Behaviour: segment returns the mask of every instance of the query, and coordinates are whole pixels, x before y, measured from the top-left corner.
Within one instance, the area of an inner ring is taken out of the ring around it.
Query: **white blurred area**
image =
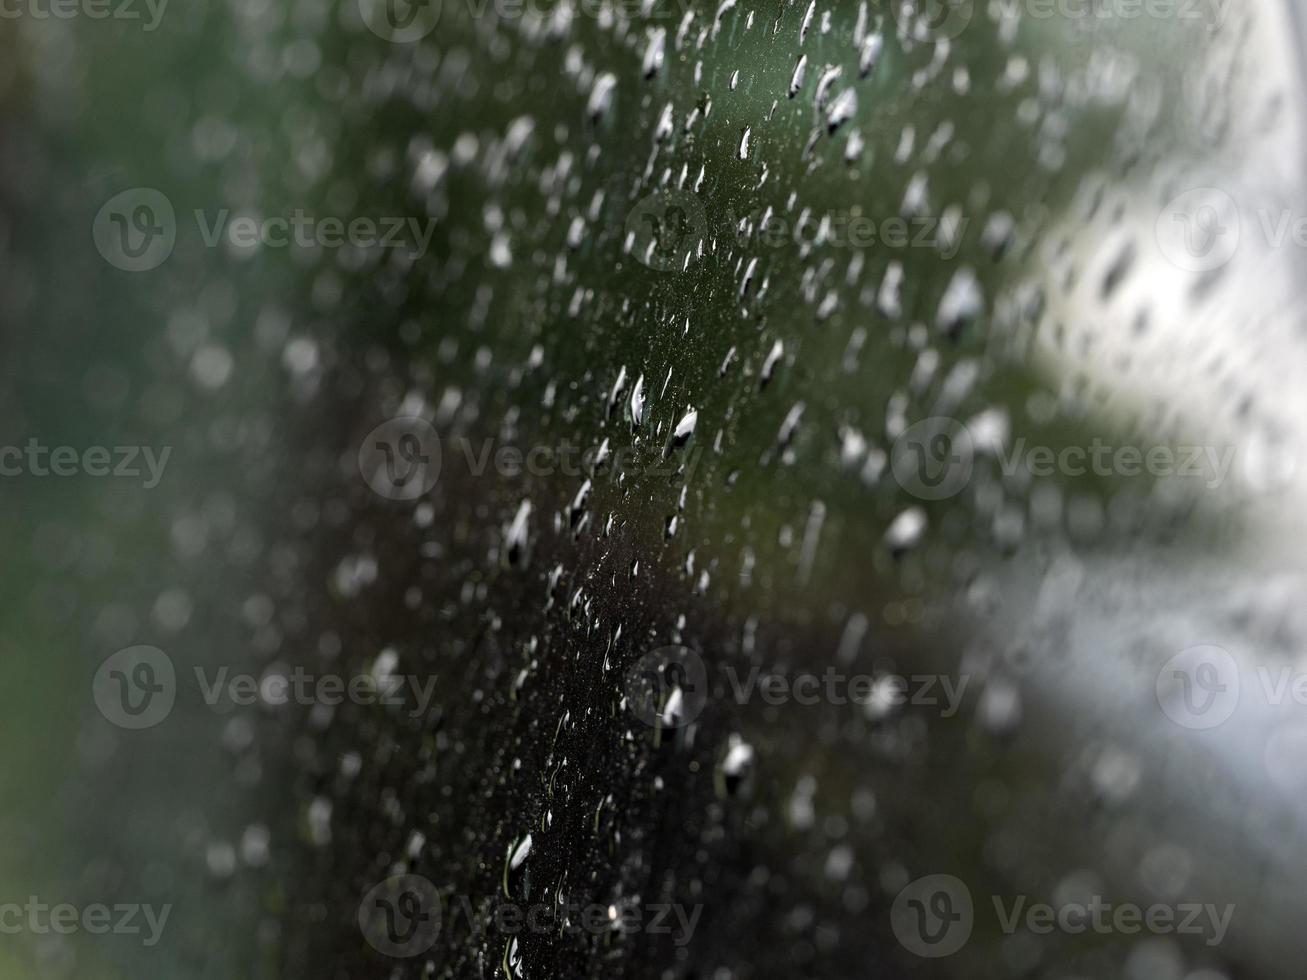
[[[1285,521],[1296,521],[1307,486],[1307,337],[1300,311],[1307,286],[1307,172],[1304,167],[1302,78],[1294,14],[1285,0],[1254,0],[1232,8],[1204,47],[1162,55],[1183,58],[1181,90],[1172,96],[1184,116],[1163,123],[1164,143],[1150,138],[1123,149],[1139,156],[1126,175],[1100,174],[1087,180],[1060,233],[1047,237],[1037,255],[1049,307],[1030,351],[1050,376],[1087,388],[1093,414],[1168,437],[1235,449],[1233,478],[1221,489],[1231,500],[1282,531]],[[1142,128],[1155,101],[1146,88],[1131,95]],[[1105,300],[1103,281],[1127,255],[1130,270]],[[1277,551],[1272,540],[1258,554]]]
[[[1122,144],[1135,158],[1124,171],[1088,179],[1057,233],[1038,245],[1031,280],[1042,284],[1047,306],[1037,326],[1017,343],[1068,400],[1079,400],[1091,420],[1152,436],[1156,444],[1198,443],[1235,449],[1231,479],[1202,494],[1192,540],[1178,546],[1049,553],[1041,563],[1016,563],[1001,574],[1002,609],[992,640],[999,648],[1040,650],[1022,684],[1027,715],[1043,715],[1060,759],[1087,758],[1109,806],[1088,833],[1101,849],[1076,856],[1110,874],[1122,894],[1157,894],[1158,879],[1146,870],[1166,854],[1183,894],[1236,905],[1228,950],[1258,974],[1290,975],[1307,903],[1307,708],[1288,692],[1277,702],[1266,690],[1307,671],[1307,346],[1307,180],[1300,18],[1293,0],[1251,0],[1235,5],[1202,47],[1154,53],[1183,62],[1185,115],[1159,127],[1166,137]],[[1219,675],[1238,692],[1237,709],[1221,724],[1199,731],[1174,723],[1159,707],[1158,685],[1169,661],[1187,649],[1212,645],[1236,667]],[[1143,134],[1153,95],[1142,87],[1133,93]],[[1105,296],[1104,282],[1125,257],[1129,270]]]

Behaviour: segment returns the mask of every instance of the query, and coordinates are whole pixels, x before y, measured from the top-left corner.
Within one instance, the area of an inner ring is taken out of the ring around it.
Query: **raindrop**
[[[737,796],[743,787],[752,771],[754,756],[754,748],[737,733],[730,733],[726,751],[717,769],[715,782],[720,796]]]
[[[782,340],[776,339],[764,361],[760,374],[759,383],[760,390],[766,387],[772,378],[776,367],[784,353],[784,346]]]
[[[918,544],[922,538],[927,527],[927,520],[925,512],[922,508],[914,506],[903,511],[896,516],[885,532],[884,541],[895,556],[901,555]]]
[[[691,406],[678,422],[674,430],[668,451],[681,448],[688,442],[695,430],[698,418],[698,411]]]
[[[806,72],[807,60],[807,54],[802,54],[799,58],[793,70],[790,81],[788,91],[788,97],[792,99],[796,96],[803,86]]]
[[[519,568],[525,567],[529,553],[528,543],[529,523],[532,507],[530,499],[524,499],[519,506],[514,518],[505,530],[502,548],[502,555],[505,566]]]
[[[827,114],[827,127],[828,133],[833,133],[856,113],[857,107],[856,93],[850,87],[839,94],[831,105]]]
[[[636,381],[631,393],[628,403],[630,422],[633,431],[638,430],[644,422],[646,405],[643,387],[645,375],[641,374]]]
[[[502,879],[503,892],[506,897],[513,898],[521,891],[521,896],[528,899],[530,891],[527,875],[526,862],[532,850],[533,839],[531,833],[527,833],[511,844],[507,850]]]
[[[596,77],[587,104],[587,114],[592,122],[597,123],[607,114],[610,109],[617,83],[616,76],[609,72],[603,72]]]
[[[643,72],[646,79],[651,78],[663,67],[666,38],[666,29],[662,27],[650,28],[648,40],[643,57]]]

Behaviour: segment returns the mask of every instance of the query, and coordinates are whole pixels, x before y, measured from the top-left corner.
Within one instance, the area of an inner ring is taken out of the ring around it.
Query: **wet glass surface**
[[[6,755],[0,977],[1028,977],[1217,980],[1295,973],[1305,793],[1301,501],[1302,104],[1298,13],[1279,2],[995,0],[991,3],[479,0],[54,4],[25,0],[0,19],[0,516],[9,548],[2,590]]]

